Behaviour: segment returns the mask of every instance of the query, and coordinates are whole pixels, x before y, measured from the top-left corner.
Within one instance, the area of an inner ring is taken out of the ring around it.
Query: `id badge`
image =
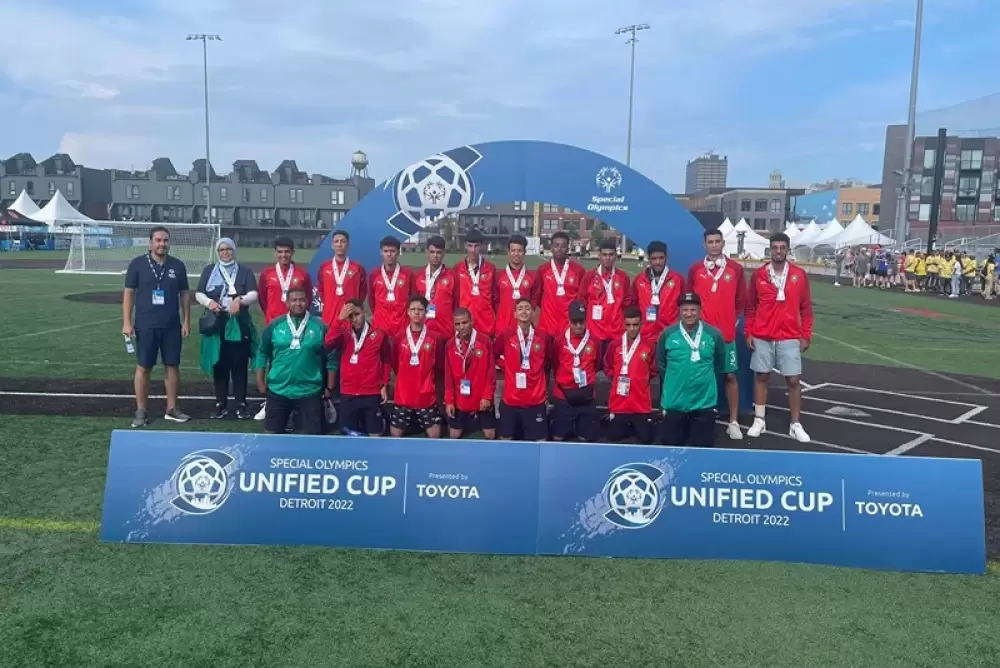
[[[646,312],[646,322],[656,322],[658,313],[657,307],[653,305],[647,307]]]
[[[409,362],[410,366],[419,366],[420,362],[419,357],[417,354],[412,354]]]
[[[690,357],[690,361],[693,362],[700,362],[701,360],[700,352],[697,350],[692,350]]]
[[[152,305],[165,305],[165,294],[164,290],[160,289],[152,290]]]
[[[603,314],[603,305],[594,305],[592,308],[592,319],[596,321],[602,320]]]
[[[515,383],[516,389],[520,389],[522,390],[527,389],[527,377],[526,373],[520,372],[515,374]]]
[[[300,339],[296,338],[293,338],[289,346],[289,348],[293,350],[297,350],[301,348],[301,344]]]
[[[433,304],[429,304],[427,308],[426,315],[426,319],[436,319],[436,306]]]
[[[471,385],[471,381],[467,379],[462,379],[460,382],[460,394],[463,396],[471,396],[471,392],[472,388]]]
[[[623,397],[629,397],[630,382],[630,378],[625,376],[619,376],[616,385],[616,395]]]
[[[574,368],[573,371],[574,381],[578,387],[586,387],[587,383],[586,372],[582,369],[578,368]]]

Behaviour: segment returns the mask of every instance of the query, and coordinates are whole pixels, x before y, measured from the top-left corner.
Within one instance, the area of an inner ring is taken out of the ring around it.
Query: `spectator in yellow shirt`
[[[916,275],[917,253],[903,253],[904,284],[904,288],[906,292],[917,292]]]
[[[991,254],[984,260],[983,275],[984,280],[983,295],[984,299],[992,300],[996,291],[996,259],[995,255]]]

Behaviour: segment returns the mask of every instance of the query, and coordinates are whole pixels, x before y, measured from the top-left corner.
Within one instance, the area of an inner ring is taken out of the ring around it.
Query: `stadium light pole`
[[[916,0],[916,10],[914,40],[909,102],[906,144],[904,150],[904,159],[902,183],[900,191],[900,201],[897,208],[894,232],[897,243],[903,243],[909,227],[908,209],[913,177],[911,164],[913,145],[915,138],[915,121],[918,90],[919,67],[922,32],[923,8],[923,0]]]
[[[206,217],[208,224],[212,223],[211,170],[210,153],[209,107],[208,69],[207,64],[207,41],[221,41],[221,37],[216,34],[190,34],[186,37],[186,41],[202,41],[203,47],[203,66],[204,100],[205,146],[205,174],[207,186],[206,211]]]
[[[635,61],[635,47],[637,40],[636,32],[640,31],[650,29],[650,24],[635,24],[622,27],[615,31],[616,35],[630,34],[630,36],[626,43],[631,46],[629,101],[627,131],[626,162],[626,166],[630,166],[634,99]],[[627,250],[627,238],[624,233],[622,236],[622,255],[624,256]]]

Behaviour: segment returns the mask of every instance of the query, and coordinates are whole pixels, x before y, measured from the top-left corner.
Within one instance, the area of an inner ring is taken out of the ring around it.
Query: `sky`
[[[373,176],[380,181],[425,156],[460,145],[501,139],[539,139],[572,144],[625,160],[630,48],[614,29],[633,23],[649,23],[636,47],[632,165],[671,192],[683,192],[685,162],[710,150],[729,157],[730,186],[766,185],[769,171],[780,168],[790,186],[852,176],[875,183],[880,179],[886,124],[906,122],[916,0],[368,0],[362,3],[325,0],[0,0],[5,34],[14,40],[0,54],[0,156],[30,151],[38,160],[65,151],[78,163],[101,168],[144,169],[158,156],[168,156],[182,173],[205,152],[201,43],[185,41],[187,33],[219,33],[223,41],[208,44],[212,159],[216,171],[227,173],[235,159],[253,159],[270,172],[284,159],[295,159],[302,170],[337,177],[349,175],[352,152],[367,151]],[[1000,126],[1000,90],[993,33],[977,27],[1000,24],[1000,4],[994,0],[926,0],[917,130],[932,135],[942,123],[962,132]]]

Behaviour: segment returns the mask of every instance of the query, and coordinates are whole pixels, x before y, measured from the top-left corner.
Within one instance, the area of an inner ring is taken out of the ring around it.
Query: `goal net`
[[[215,261],[214,248],[220,237],[220,226],[215,224],[191,224],[126,221],[95,221],[84,224],[75,224],[64,226],[59,234],[69,241],[69,252],[65,267],[60,273],[105,274],[124,274],[131,260],[148,250],[150,229],[162,225],[170,231],[170,254],[184,262],[189,274],[198,275],[206,265]]]

